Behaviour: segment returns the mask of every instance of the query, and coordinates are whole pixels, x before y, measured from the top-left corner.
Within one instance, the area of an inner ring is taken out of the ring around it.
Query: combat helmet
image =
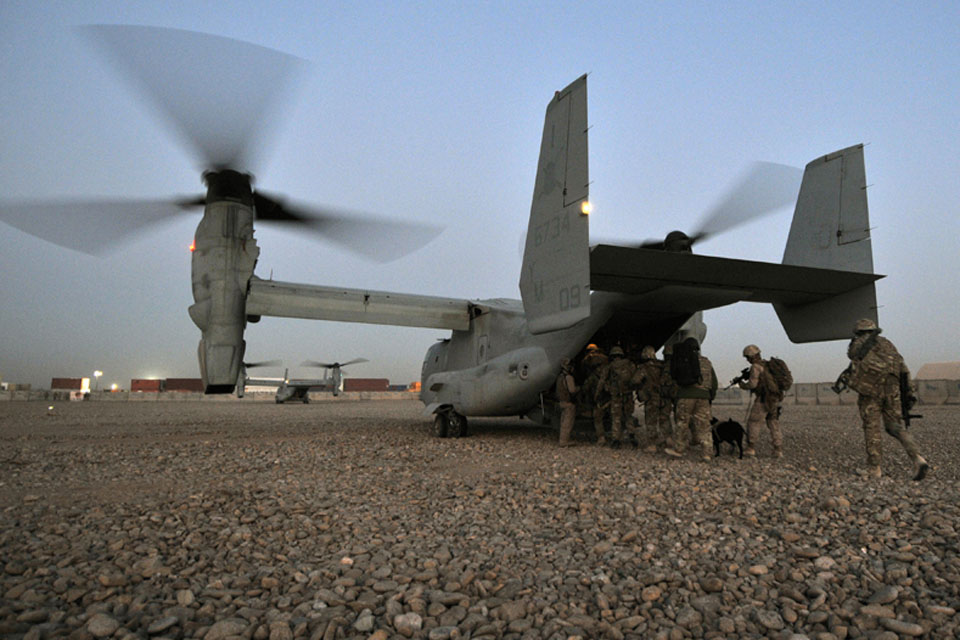
[[[623,357],[624,353],[623,349],[618,345],[613,347],[612,347],[609,353],[610,357]]]
[[[760,355],[760,350],[758,346],[751,344],[746,346],[743,350],[743,356],[747,358]]]
[[[595,352],[599,351],[599,349],[597,345],[593,343],[591,343],[586,346],[586,350],[588,353],[591,352]]]
[[[656,349],[652,346],[648,345],[642,348],[641,354],[641,358],[645,360],[651,360],[655,359],[656,355]]]
[[[879,332],[880,330],[876,323],[872,319],[864,318],[857,321],[854,328],[854,333],[859,333],[870,332],[874,331]]]

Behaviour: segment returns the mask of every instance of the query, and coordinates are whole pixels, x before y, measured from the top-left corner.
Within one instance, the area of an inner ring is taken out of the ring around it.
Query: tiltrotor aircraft
[[[875,276],[872,262],[862,145],[852,146],[810,161],[797,194],[796,181],[773,166],[762,167],[713,214],[696,233],[671,232],[664,240],[633,246],[589,245],[587,79],[584,75],[554,95],[547,108],[519,283],[521,300],[468,300],[263,280],[252,273],[259,253],[253,235],[253,220],[298,221],[304,217],[275,198],[254,191],[242,164],[246,130],[211,131],[216,118],[193,118],[192,109],[204,101],[169,107],[208,161],[206,197],[188,202],[205,206],[193,255],[194,304],[189,313],[203,334],[198,352],[206,393],[231,393],[240,379],[245,324],[270,316],[450,329],[452,336],[428,348],[423,364],[421,398],[439,436],[465,436],[468,416],[525,416],[542,421],[541,397],[552,385],[563,358],[575,358],[590,341],[601,346],[662,345],[693,335],[702,341],[707,331],[700,312],[740,301],[771,302],[792,342],[844,339],[856,318],[876,318]],[[793,200],[796,206],[782,264],[695,255],[690,249],[698,240]],[[140,54],[171,34],[169,29],[97,27],[98,35],[129,57],[162,105],[170,88],[149,74],[161,62]],[[30,207],[3,205],[0,214],[4,220],[32,232]],[[269,54],[274,63],[262,66],[275,76],[282,54],[226,40],[250,59]],[[246,101],[252,86],[226,85],[210,104],[233,104],[222,92]],[[197,40],[209,43],[209,36],[176,31],[178,46]],[[212,90],[201,83],[191,89],[204,97]],[[765,191],[754,188],[765,180],[776,185]],[[338,219],[334,231],[348,228],[345,219]],[[127,41],[134,34],[137,47]]]
[[[276,404],[282,404],[288,400],[299,401],[305,404],[309,403],[309,392],[313,390],[331,392],[333,396],[339,396],[344,390],[344,381],[343,368],[358,363],[369,362],[364,358],[357,358],[343,363],[338,362],[328,363],[313,361],[305,361],[299,366],[324,368],[324,377],[317,379],[290,379],[289,374],[289,369],[285,369],[283,377],[279,380],[267,378],[252,378],[247,375],[247,369],[258,367],[272,367],[281,365],[281,361],[277,360],[250,363],[244,362],[241,367],[241,373],[236,390],[237,396],[243,398],[247,387],[258,386],[277,387],[275,398]]]

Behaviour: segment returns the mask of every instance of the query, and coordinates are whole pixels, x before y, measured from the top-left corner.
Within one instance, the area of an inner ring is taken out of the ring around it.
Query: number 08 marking
[[[559,306],[561,311],[579,307],[581,304],[581,289],[580,285],[573,285],[570,287],[562,287],[559,291]]]

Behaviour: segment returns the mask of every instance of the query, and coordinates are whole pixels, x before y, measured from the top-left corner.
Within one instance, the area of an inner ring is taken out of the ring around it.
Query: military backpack
[[[782,398],[784,393],[791,388],[793,381],[792,374],[784,360],[773,357],[763,363],[765,371],[763,383],[768,394],[773,394]]]
[[[673,354],[670,361],[670,375],[679,386],[684,387],[696,385],[702,382],[702,374],[700,366],[699,352],[684,340],[676,344],[673,349]]]

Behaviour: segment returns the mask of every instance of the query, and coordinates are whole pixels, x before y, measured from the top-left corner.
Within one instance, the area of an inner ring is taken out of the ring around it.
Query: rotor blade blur
[[[105,199],[101,200],[39,201],[13,202],[0,201],[0,220],[31,235],[64,247],[92,255],[102,255],[116,248],[122,239],[143,231],[150,226],[186,214],[181,202],[171,200]]]
[[[764,162],[757,162],[726,196],[704,218],[696,232],[689,234],[692,240],[701,240],[709,236],[731,228],[795,202],[797,197],[802,176],[802,170],[793,166]]]
[[[664,244],[663,239],[649,239],[639,242],[635,241],[601,236],[602,237],[591,237],[590,242],[591,246],[600,245],[608,245],[632,248],[641,248],[662,249]]]
[[[257,221],[303,225],[309,230],[325,239],[375,262],[385,263],[395,260],[424,246],[441,233],[442,227],[420,223],[397,221],[338,210],[313,207],[297,204],[260,191],[254,195]]]
[[[78,29],[107,53],[111,61],[148,96],[187,140],[202,161],[203,168],[231,168],[253,171],[254,159],[250,154],[258,145],[262,131],[276,105],[276,100],[289,83],[295,69],[306,64],[303,60],[268,48],[224,37],[177,29],[127,25],[89,25]]]
[[[278,367],[282,365],[282,360],[268,360],[266,361],[253,362],[247,363],[243,363],[245,367],[249,368],[266,367]]]
[[[364,358],[357,358],[343,363],[339,366],[344,367],[351,365],[361,363],[369,362],[370,361]]]
[[[315,361],[308,360],[301,363],[301,367],[329,368],[336,366],[336,363],[326,363]]]

